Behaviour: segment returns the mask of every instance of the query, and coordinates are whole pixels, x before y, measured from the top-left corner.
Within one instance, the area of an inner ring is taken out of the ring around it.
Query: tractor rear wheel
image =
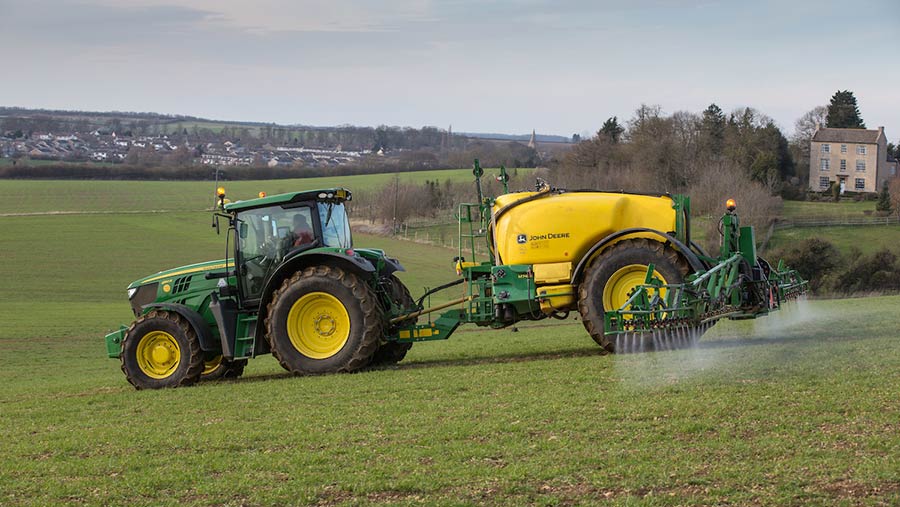
[[[395,364],[403,360],[408,352],[412,347],[413,343],[401,343],[394,341],[389,341],[382,344],[378,347],[373,355],[370,366],[383,366]],[[406,286],[395,276],[390,275],[391,287],[391,298],[394,304],[407,311],[415,311],[415,302]],[[416,319],[410,319],[402,322],[402,325],[410,325],[415,324]]]
[[[233,361],[229,361],[220,354],[210,359],[204,361],[204,366],[200,380],[207,381],[228,378],[237,378],[241,376],[248,361],[246,359]]]
[[[177,313],[160,310],[153,310],[138,318],[129,328],[122,342],[121,357],[121,368],[129,382],[137,389],[151,389],[188,386],[197,382],[203,370],[203,356],[196,333],[187,321]]]
[[[690,271],[687,261],[676,251],[660,242],[644,238],[624,240],[610,247],[592,264],[579,288],[579,299],[578,304],[583,324],[590,335],[606,352],[616,352],[615,342],[604,335],[604,316],[606,311],[615,310],[623,306],[628,300],[633,289],[644,282],[649,264],[654,264],[654,275],[665,284],[679,284]]]
[[[382,321],[375,296],[370,287],[353,274],[336,267],[318,266],[307,268],[284,281],[268,303],[266,321],[267,335],[273,355],[286,370],[298,375],[355,371],[368,365],[381,337]]]

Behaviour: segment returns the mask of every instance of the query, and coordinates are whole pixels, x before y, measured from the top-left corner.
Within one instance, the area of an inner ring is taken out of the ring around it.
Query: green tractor
[[[392,320],[416,309],[408,290],[394,274],[405,269],[381,250],[354,248],[345,205],[352,193],[343,188],[297,192],[227,203],[223,188],[218,189],[217,229],[220,218],[228,221],[229,258],[171,269],[135,281],[126,289],[136,320],[105,337],[108,356],[119,359],[127,380],[138,389],[188,386],[200,380],[240,376],[249,358],[270,352],[285,369],[297,375],[355,371],[371,365],[397,363],[413,344],[387,340],[385,336],[397,334],[398,326],[415,325],[415,319]]]

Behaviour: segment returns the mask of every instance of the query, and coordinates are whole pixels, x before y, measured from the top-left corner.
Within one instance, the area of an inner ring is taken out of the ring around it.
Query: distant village
[[[28,137],[14,132],[0,133],[0,157],[16,160],[24,159],[51,161],[124,163],[133,158],[146,158],[151,155],[216,166],[323,167],[352,163],[368,152],[343,150],[339,145],[334,149],[320,149],[290,146],[278,146],[266,143],[261,146],[247,147],[236,141],[228,140],[202,143],[192,142],[185,136],[170,135],[142,136],[121,135],[107,129],[98,129],[86,134],[70,133],[32,132]],[[383,149],[375,154],[384,154]]]

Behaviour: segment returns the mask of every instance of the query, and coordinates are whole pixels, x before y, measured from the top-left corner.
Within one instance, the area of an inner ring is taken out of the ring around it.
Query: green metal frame
[[[783,302],[796,298],[806,291],[807,283],[795,270],[787,269],[781,261],[776,269],[768,269],[768,264],[757,258],[753,227],[741,227],[737,214],[730,210],[722,218],[722,243],[719,257],[710,268],[690,274],[682,284],[663,284],[653,275],[654,267],[649,265],[644,284],[635,288],[627,302],[617,309],[608,311],[604,315],[605,334],[644,333],[670,328],[697,328],[709,325],[722,318],[737,319],[752,319],[780,308]],[[658,295],[664,290],[667,295],[663,298]]]

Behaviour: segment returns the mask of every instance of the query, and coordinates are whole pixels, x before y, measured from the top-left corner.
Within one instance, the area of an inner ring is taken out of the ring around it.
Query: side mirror
[[[242,240],[247,238],[248,230],[248,226],[246,222],[241,222],[240,226],[239,227],[239,236]]]

